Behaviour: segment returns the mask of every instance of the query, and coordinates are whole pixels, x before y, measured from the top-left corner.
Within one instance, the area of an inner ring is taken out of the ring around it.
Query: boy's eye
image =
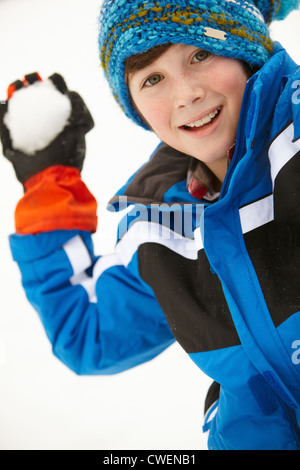
[[[158,74],[156,74],[151,76],[144,82],[144,86],[153,86],[160,82],[162,80],[162,76]]]
[[[207,57],[211,55],[211,53],[207,51],[203,50],[199,50],[195,55],[193,58],[193,62],[199,62],[204,61]]]

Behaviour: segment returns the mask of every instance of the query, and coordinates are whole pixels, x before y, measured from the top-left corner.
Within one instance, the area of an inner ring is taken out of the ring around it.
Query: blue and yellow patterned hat
[[[273,44],[270,38],[268,25],[275,19],[283,19],[293,10],[299,7],[300,0],[156,0],[152,1],[140,0],[105,0],[102,6],[100,16],[100,24],[99,45],[101,57],[101,63],[114,96],[128,117],[146,129],[147,125],[138,114],[132,104],[127,86],[125,82],[124,66],[126,58],[132,55],[142,53],[157,45],[172,43],[176,44],[181,43],[197,46],[216,54],[245,61],[252,67],[261,67],[269,58],[273,48]]]

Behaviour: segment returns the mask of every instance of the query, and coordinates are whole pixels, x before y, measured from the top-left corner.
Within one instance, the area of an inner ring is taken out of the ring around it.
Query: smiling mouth
[[[189,124],[181,126],[181,130],[182,129],[192,132],[205,128],[211,125],[219,116],[221,112],[221,107],[220,107],[215,110],[209,113],[205,116],[198,120]]]

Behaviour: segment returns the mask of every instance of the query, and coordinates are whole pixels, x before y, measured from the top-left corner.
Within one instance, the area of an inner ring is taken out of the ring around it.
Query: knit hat
[[[101,64],[114,96],[127,116],[144,128],[148,129],[147,125],[138,114],[131,102],[129,91],[125,81],[125,59],[132,55],[142,53],[157,45],[182,43],[202,48],[216,54],[245,61],[252,67],[261,67],[269,58],[273,48],[273,44],[270,38],[268,25],[275,19],[283,19],[293,10],[299,7],[300,0],[152,0],[105,0],[101,8],[100,22],[99,46],[101,57]]]

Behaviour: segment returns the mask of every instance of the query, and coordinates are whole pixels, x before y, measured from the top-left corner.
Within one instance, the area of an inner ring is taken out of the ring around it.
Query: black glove
[[[49,77],[59,92],[63,93],[70,99],[72,108],[71,115],[66,126],[60,134],[45,148],[36,152],[32,157],[21,151],[14,149],[10,135],[10,133],[3,120],[8,108],[8,100],[0,103],[0,136],[2,143],[4,156],[12,162],[18,180],[23,184],[31,177],[41,171],[53,165],[60,165],[76,167],[81,171],[83,166],[83,162],[85,157],[85,134],[94,127],[93,118],[79,94],[73,91],[69,91],[65,82],[62,76],[56,73]],[[36,73],[25,76],[25,82],[18,80],[9,86],[9,96],[15,91],[24,86],[24,82],[28,87],[42,78]]]

